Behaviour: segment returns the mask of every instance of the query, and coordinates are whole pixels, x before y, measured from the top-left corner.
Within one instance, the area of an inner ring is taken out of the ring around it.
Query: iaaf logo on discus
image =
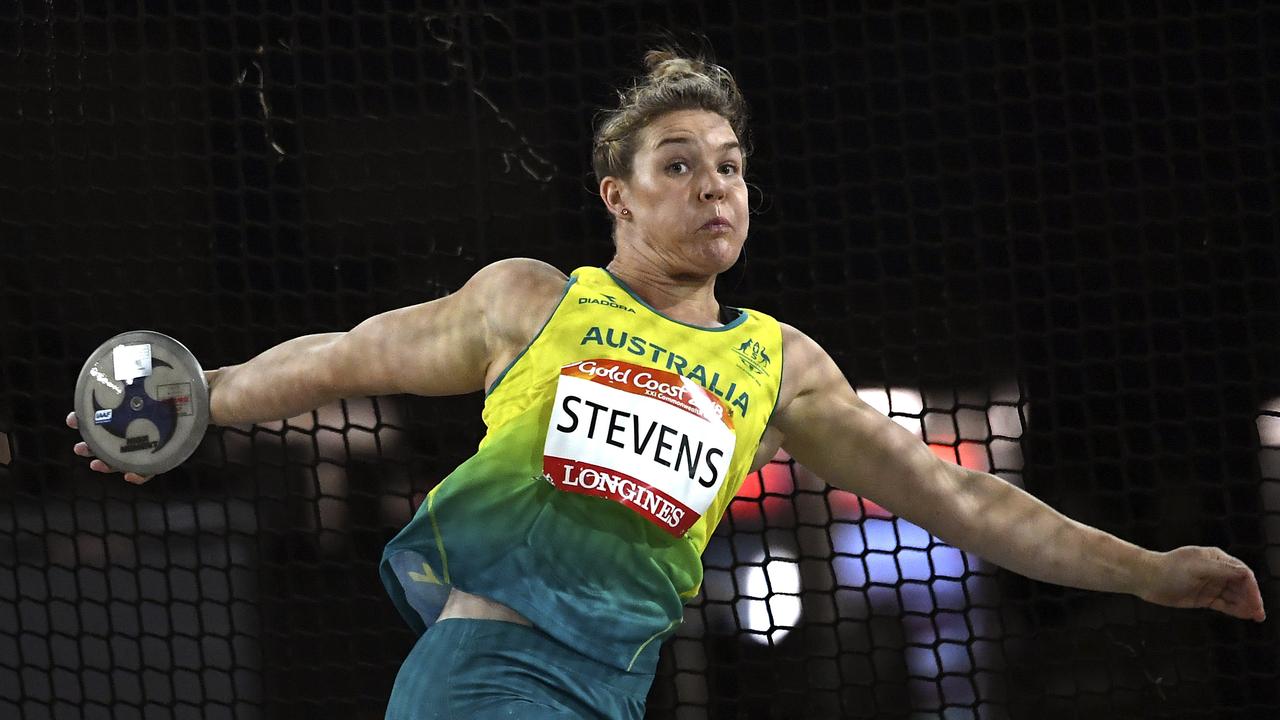
[[[595,304],[616,309],[621,309],[635,315],[636,311],[630,307],[620,304],[615,297],[607,294],[599,293],[605,300],[596,299],[596,298],[583,297],[579,299],[579,304]]]
[[[771,359],[763,345],[749,338],[740,345],[734,349],[747,369],[756,374],[764,374],[771,363]]]

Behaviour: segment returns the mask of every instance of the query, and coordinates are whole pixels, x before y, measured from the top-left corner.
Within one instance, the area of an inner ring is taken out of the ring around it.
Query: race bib
[[[727,473],[736,443],[731,417],[721,400],[693,381],[672,373],[615,360],[591,359],[562,367],[544,449],[544,474],[559,490],[607,498],[628,507],[676,537],[681,536],[707,511]]]

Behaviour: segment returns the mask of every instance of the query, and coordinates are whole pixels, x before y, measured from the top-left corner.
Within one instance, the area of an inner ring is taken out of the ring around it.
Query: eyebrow
[[[658,142],[654,149],[656,150],[665,145],[672,144],[692,144],[692,139],[685,137],[673,136],[662,139]],[[740,142],[736,141],[727,141],[719,146],[719,151],[725,151],[737,148],[741,148]]]

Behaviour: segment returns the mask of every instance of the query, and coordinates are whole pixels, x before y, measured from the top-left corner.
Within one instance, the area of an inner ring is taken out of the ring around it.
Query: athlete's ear
[[[623,198],[625,191],[622,181],[612,175],[601,179],[599,191],[600,196],[610,214],[614,216],[615,220],[624,219],[630,214]]]

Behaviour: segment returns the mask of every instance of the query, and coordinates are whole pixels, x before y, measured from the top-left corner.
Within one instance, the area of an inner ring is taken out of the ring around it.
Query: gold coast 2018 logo
[[[764,346],[749,338],[734,349],[744,368],[754,374],[765,374],[772,361]]]

